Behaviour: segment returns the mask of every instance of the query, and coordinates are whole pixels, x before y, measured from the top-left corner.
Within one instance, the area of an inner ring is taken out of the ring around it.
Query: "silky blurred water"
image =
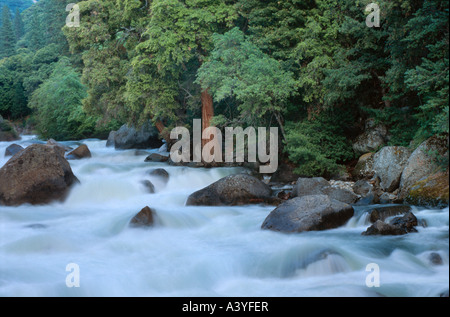
[[[449,289],[449,209],[431,210],[415,207],[413,211],[419,220],[425,220],[428,227],[418,227],[419,232],[401,236],[361,236],[368,226],[366,207],[355,207],[355,216],[343,227],[327,231],[284,234],[260,229],[261,224],[274,207],[258,205],[234,207],[185,207],[185,201],[190,194],[225,176],[244,171],[237,168],[196,169],[144,162],[145,157],[156,150],[139,151],[133,150],[119,151],[106,147],[106,140],[85,140],[78,142],[62,142],[73,147],[83,143],[91,150],[93,158],[69,162],[81,183],[73,188],[65,202],[41,206],[0,207],[0,296],[244,296],[257,297],[312,296],[438,296]],[[145,206],[153,208],[157,213],[156,226],[146,229],[128,227],[130,219]],[[380,287],[368,287],[365,280],[371,272],[366,271],[366,265],[376,263],[380,270]],[[65,270],[70,262],[79,266],[79,287],[67,287],[66,278],[71,272]],[[165,168],[171,177],[166,185],[146,173],[153,168]],[[144,179],[153,181],[157,193],[149,194],[141,183]],[[6,147],[14,142],[0,142],[0,167],[9,159],[3,157]],[[26,146],[38,142],[33,136],[25,136],[16,143]],[[430,259],[431,253],[438,253],[442,260],[441,264],[433,264]]]

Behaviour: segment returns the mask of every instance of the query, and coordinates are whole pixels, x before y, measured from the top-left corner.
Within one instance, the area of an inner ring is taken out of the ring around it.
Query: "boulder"
[[[13,144],[9,146],[8,146],[5,151],[5,157],[12,156],[13,156],[18,153],[24,149],[23,147],[17,144]]]
[[[398,205],[394,206],[390,206],[378,207],[372,209],[368,211],[369,215],[369,222],[374,223],[379,220],[383,221],[387,218],[398,215],[403,214],[405,214],[411,211],[411,207],[406,205]]]
[[[322,190],[330,186],[330,183],[325,179],[321,177],[316,177],[312,178],[298,178],[293,190],[293,196],[295,197],[299,197],[309,195],[318,195],[322,194]]]
[[[149,122],[142,126],[138,129],[132,126],[124,125],[114,134],[114,145],[116,149],[129,149],[160,148],[163,144],[159,136],[158,130]]]
[[[408,194],[411,188],[418,182],[440,171],[441,167],[437,162],[435,158],[448,156],[448,142],[446,138],[434,136],[425,141],[413,152],[409,158],[401,176],[400,185],[400,191],[399,196],[404,199]]]
[[[365,180],[357,180],[359,181],[355,182],[352,188],[354,193],[363,197],[365,197],[370,194],[373,190],[374,188],[372,184]]]
[[[4,119],[0,116],[0,142],[4,141],[8,142],[18,140],[20,139],[20,137],[12,124],[8,121]]]
[[[47,145],[52,146],[57,146],[62,148],[65,152],[73,150],[74,149],[68,146],[66,146],[58,142],[53,139],[49,139],[47,142]]]
[[[331,186],[330,182],[321,177],[315,177],[313,178],[299,178],[293,190],[293,197],[300,197],[310,195],[326,195],[330,196],[330,198],[338,200],[345,203],[352,204],[356,202],[359,198],[358,196],[348,189]]]
[[[353,204],[357,202],[359,198],[356,194],[349,190],[341,188],[333,187],[327,187],[322,190],[322,193],[328,196],[332,199],[333,199],[349,204]]]
[[[167,156],[162,155],[158,153],[152,153],[146,157],[145,162],[164,162],[168,161],[169,157]]]
[[[380,188],[384,191],[391,192],[398,188],[403,170],[404,169],[411,154],[411,150],[405,147],[393,146],[384,147],[374,155],[373,162],[373,169],[376,177],[380,178]]]
[[[92,157],[91,153],[89,149],[85,144],[81,145],[74,150],[69,153],[68,153],[66,158],[69,160],[77,160],[85,158],[89,158]]]
[[[353,144],[353,150],[360,155],[369,152],[375,152],[385,144],[387,137],[387,130],[385,126],[381,124],[376,124],[375,120],[371,119],[367,119],[365,123],[365,129],[363,133],[357,136]]]
[[[405,198],[405,202],[414,205],[429,207],[443,208],[449,206],[449,174],[448,170],[446,171],[439,171],[429,176],[425,177],[414,184],[410,188]]]
[[[281,204],[267,216],[260,228],[283,232],[299,232],[308,231],[325,230],[339,227],[345,224],[354,214],[354,209],[349,205],[331,198],[325,195],[309,195],[291,199]]]
[[[114,147],[115,145],[115,139],[116,131],[111,131],[109,134],[106,144],[106,147]]]
[[[212,206],[235,205],[241,205],[257,203],[272,203],[273,199],[271,196],[272,191],[271,188],[260,180],[248,174],[238,174],[236,175],[231,175],[221,179],[206,187],[190,195],[187,200],[186,205],[191,206]]]
[[[32,204],[45,204],[57,200],[63,200],[66,196],[72,186],[78,182],[78,180],[72,171],[69,163],[64,157],[64,151],[61,147],[35,144],[29,146],[13,157],[0,169],[0,204],[14,206],[27,203]]]
[[[137,214],[131,219],[130,224],[131,227],[149,227],[154,225],[155,220],[155,214],[154,210],[153,210],[147,206],[146,206]]]
[[[168,181],[169,177],[169,174],[165,169],[159,168],[151,170],[147,173],[151,176],[157,177],[166,180],[164,181]]]
[[[418,224],[417,218],[415,216],[412,212],[408,212],[403,216],[394,218],[390,223],[386,223],[380,220],[378,220],[365,231],[361,235],[403,235],[412,232],[418,232],[415,228]]]
[[[372,153],[367,153],[360,156],[356,165],[351,173],[352,177],[356,180],[365,179],[371,179],[374,175],[373,164],[373,160],[375,153],[370,152]]]

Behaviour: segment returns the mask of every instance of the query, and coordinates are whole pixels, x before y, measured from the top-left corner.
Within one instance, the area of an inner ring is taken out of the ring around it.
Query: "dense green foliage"
[[[415,146],[430,136],[449,132],[448,114],[449,108],[449,2],[442,0],[379,0],[381,26],[369,28],[366,24],[366,6],[373,1],[331,0],[122,0],[89,0],[78,2],[81,16],[81,27],[65,27],[66,5],[73,1],[41,0],[27,9],[10,6],[11,13],[3,15],[0,42],[0,114],[10,118],[27,117],[31,112],[39,132],[43,137],[76,138],[94,135],[125,122],[140,124],[150,119],[169,128],[176,125],[190,126],[193,118],[200,118],[202,114],[202,92],[210,93],[214,101],[214,124],[221,126],[228,125],[280,127],[284,157],[296,164],[301,175],[331,175],[356,158],[351,144],[364,130],[364,121],[372,117],[389,131],[388,145]]]

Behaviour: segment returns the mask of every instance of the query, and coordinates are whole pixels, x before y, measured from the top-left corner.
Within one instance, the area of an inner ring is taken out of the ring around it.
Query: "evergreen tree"
[[[8,57],[14,54],[15,50],[16,37],[15,36],[11,20],[10,8],[6,5],[4,5],[2,11],[2,25],[0,29],[0,58],[4,57]]]
[[[24,25],[20,11],[17,8],[16,10],[14,20],[14,27],[16,39],[17,41],[21,39],[24,34]]]

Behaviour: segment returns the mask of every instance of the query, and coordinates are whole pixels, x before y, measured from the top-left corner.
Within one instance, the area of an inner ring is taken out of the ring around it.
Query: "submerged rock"
[[[149,227],[154,225],[155,221],[155,214],[154,210],[153,210],[147,206],[146,206],[137,214],[131,219],[130,224],[131,227]]]
[[[200,190],[195,192],[189,196],[186,205],[191,206],[211,206],[234,205],[241,205],[257,203],[273,203],[273,197],[271,197],[272,190],[269,186],[253,176],[246,174],[239,174],[235,175],[231,175],[221,179],[210,185]]]
[[[79,182],[73,173],[69,163],[64,157],[64,151],[61,147],[36,144],[33,144],[22,151],[10,159],[0,170],[0,204],[13,206],[27,203],[34,204],[45,204],[57,200],[63,200],[68,193],[72,185]]]
[[[150,181],[149,180],[145,180],[141,182],[144,186],[148,192],[149,193],[155,193],[155,188],[154,184]]]
[[[325,230],[339,227],[345,224],[354,214],[354,209],[349,205],[331,198],[325,195],[309,195],[291,199],[283,203],[270,213],[264,221],[260,228],[284,232],[298,232],[320,230]]]
[[[24,149],[23,147],[17,144],[13,144],[9,146],[8,146],[5,151],[5,157],[12,156],[13,156],[18,153]]]

